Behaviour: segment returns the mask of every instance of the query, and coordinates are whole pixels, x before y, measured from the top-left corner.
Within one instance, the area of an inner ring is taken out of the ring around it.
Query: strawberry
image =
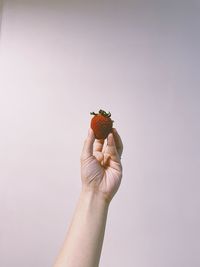
[[[96,139],[106,139],[108,135],[112,130],[113,123],[114,121],[109,117],[111,117],[111,113],[109,112],[107,113],[103,110],[99,110],[99,113],[96,113],[92,112],[89,114],[94,115],[94,116],[91,121],[91,128],[93,129],[95,136]]]

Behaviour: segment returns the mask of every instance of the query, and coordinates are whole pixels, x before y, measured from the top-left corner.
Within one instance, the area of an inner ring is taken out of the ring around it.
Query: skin
[[[86,138],[81,155],[81,172],[82,188],[74,214],[64,242],[59,254],[53,267],[98,267],[102,248],[109,205],[113,197],[117,191],[120,185],[122,177],[122,170],[121,157],[123,149],[122,141],[116,129],[114,127],[112,131],[113,132],[108,135],[107,140],[96,140],[92,129],[89,129],[87,138]]]

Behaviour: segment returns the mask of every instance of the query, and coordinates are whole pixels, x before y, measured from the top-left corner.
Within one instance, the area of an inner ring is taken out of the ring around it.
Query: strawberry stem
[[[99,114],[100,114],[106,117],[111,117],[111,113],[109,111],[108,113],[103,110],[99,110]]]
[[[99,114],[103,115],[103,116],[108,118],[111,117],[111,113],[109,111],[108,113],[103,110],[100,109],[99,112]],[[92,115],[98,115],[98,113],[92,112],[89,113]]]
[[[90,112],[91,115],[98,115],[98,114],[94,112]]]

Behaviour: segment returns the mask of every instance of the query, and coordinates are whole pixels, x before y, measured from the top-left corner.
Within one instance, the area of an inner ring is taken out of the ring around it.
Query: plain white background
[[[157,267],[200,267],[200,214],[200,198],[199,193],[200,179],[200,74],[200,56],[199,52],[200,42],[200,5],[199,1],[116,1],[17,1],[4,1],[3,7],[0,46],[0,267],[46,267],[52,265],[65,236],[81,188],[80,177],[80,154],[90,121],[90,112],[104,109],[111,112],[114,123],[122,137],[124,144],[124,153],[122,159],[124,169],[123,182],[110,207],[100,266]]]

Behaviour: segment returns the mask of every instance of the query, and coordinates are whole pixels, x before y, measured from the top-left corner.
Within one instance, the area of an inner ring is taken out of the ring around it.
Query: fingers
[[[111,160],[118,162],[120,161],[120,157],[117,150],[114,137],[113,133],[111,133],[108,135],[107,142],[107,146],[105,152],[105,154],[108,154],[110,156]]]
[[[104,141],[102,138],[101,140],[95,139],[94,131],[90,128],[88,132],[88,135],[84,143],[83,150],[82,148],[81,158],[82,160],[86,159],[91,156],[95,155],[98,161],[102,161],[107,162],[110,158],[111,160],[119,162],[123,151],[123,144],[121,139],[120,136],[115,128],[113,128],[112,133],[109,134],[107,138],[107,144],[106,148],[104,145]],[[104,157],[104,161],[103,159],[102,157]]]
[[[121,157],[123,150],[123,144],[120,136],[116,129],[117,128],[113,128],[112,133],[113,131],[115,143],[116,144],[116,148],[120,157]]]
[[[84,143],[84,144],[81,155],[81,160],[84,160],[91,156],[93,156],[93,145],[95,140],[95,136],[93,130],[90,128],[88,132],[88,135]]]
[[[99,141],[99,139],[95,139],[94,146],[93,147],[93,151],[96,152],[102,152],[103,147],[104,143],[104,139],[100,139]]]
[[[93,153],[93,154],[99,162],[102,162],[104,158],[104,154],[102,152],[96,151],[94,152]]]
[[[102,162],[102,165],[105,166],[109,164],[109,161],[111,157],[109,154],[105,154]]]

